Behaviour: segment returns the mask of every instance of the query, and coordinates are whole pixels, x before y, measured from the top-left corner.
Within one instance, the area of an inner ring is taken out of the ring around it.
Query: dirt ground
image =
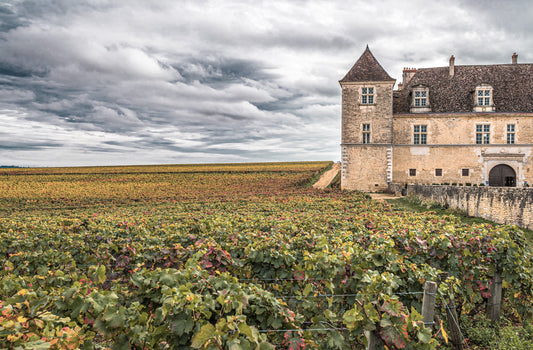
[[[331,169],[325,172],[313,186],[313,188],[318,189],[325,189],[331,182],[335,177],[340,170],[341,168],[341,164],[339,163],[334,163]]]
[[[401,197],[397,197],[392,194],[382,193],[369,193],[372,199],[380,201],[382,201],[390,199],[397,199]]]
[[[341,169],[341,163],[334,163],[331,169],[325,172],[313,186],[313,188],[318,189],[325,189],[333,180],[337,174]],[[373,200],[384,201],[390,199],[395,199],[399,198],[392,194],[382,193],[369,193]]]

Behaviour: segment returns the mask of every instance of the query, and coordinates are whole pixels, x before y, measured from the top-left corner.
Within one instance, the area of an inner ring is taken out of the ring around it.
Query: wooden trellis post
[[[498,268],[496,271],[490,287],[490,295],[487,306],[486,311],[487,317],[493,322],[498,322],[500,318],[502,299],[502,281],[501,272]]]
[[[367,349],[365,350],[372,350],[379,349],[383,344],[380,338],[376,335],[374,331],[365,331],[365,334],[367,338],[368,342]]]
[[[435,301],[437,289],[437,282],[426,281],[424,287],[424,292],[422,308],[422,313],[424,325],[429,328],[430,328],[434,321],[435,305]]]
[[[446,305],[446,310],[448,322],[450,330],[449,332],[452,344],[454,345],[454,349],[459,350],[463,350],[463,339],[461,331],[459,327],[459,321],[456,310],[455,304],[452,298]]]
[[[431,327],[434,321],[435,307],[435,303],[437,288],[437,282],[426,281],[424,287],[424,292],[422,310],[423,322],[426,327]],[[374,350],[382,347],[383,343],[379,337],[375,332],[365,331],[365,336],[367,337],[368,343],[366,350]]]

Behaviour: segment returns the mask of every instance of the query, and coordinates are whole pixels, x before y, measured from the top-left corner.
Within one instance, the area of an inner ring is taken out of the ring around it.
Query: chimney
[[[516,52],[514,54],[513,52],[512,59],[512,64],[517,64],[517,60],[518,56]]]
[[[405,84],[408,84],[412,77],[413,77],[417,70],[416,68],[404,68],[403,71],[402,80],[404,81],[401,83]]]
[[[401,91],[403,86],[403,83],[399,82],[401,83],[398,83],[398,91]]]
[[[449,74],[452,78],[454,75],[454,65],[455,57],[453,55],[450,57],[449,64]]]

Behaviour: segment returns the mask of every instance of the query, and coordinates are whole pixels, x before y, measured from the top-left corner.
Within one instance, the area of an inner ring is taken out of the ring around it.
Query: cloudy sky
[[[512,52],[519,52],[519,62],[533,62],[533,6],[529,0],[517,1],[337,0],[333,1],[187,0],[98,0],[91,1],[52,0],[1,0],[0,5],[0,165],[53,166],[274,161],[312,160],[340,160],[340,88],[338,82],[351,67],[367,45],[390,75],[399,80],[403,67],[431,67],[447,65],[451,53],[456,56],[456,65],[510,63]]]

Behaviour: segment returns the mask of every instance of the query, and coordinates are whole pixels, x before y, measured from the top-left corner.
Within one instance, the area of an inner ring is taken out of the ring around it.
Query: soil
[[[369,194],[373,200],[382,201],[388,200],[391,199],[397,199],[401,197],[397,197],[392,194],[384,193],[369,193]]]
[[[341,168],[341,164],[339,163],[334,163],[331,169],[325,172],[313,186],[313,188],[318,189],[325,189],[331,182],[335,177],[340,170]]]

